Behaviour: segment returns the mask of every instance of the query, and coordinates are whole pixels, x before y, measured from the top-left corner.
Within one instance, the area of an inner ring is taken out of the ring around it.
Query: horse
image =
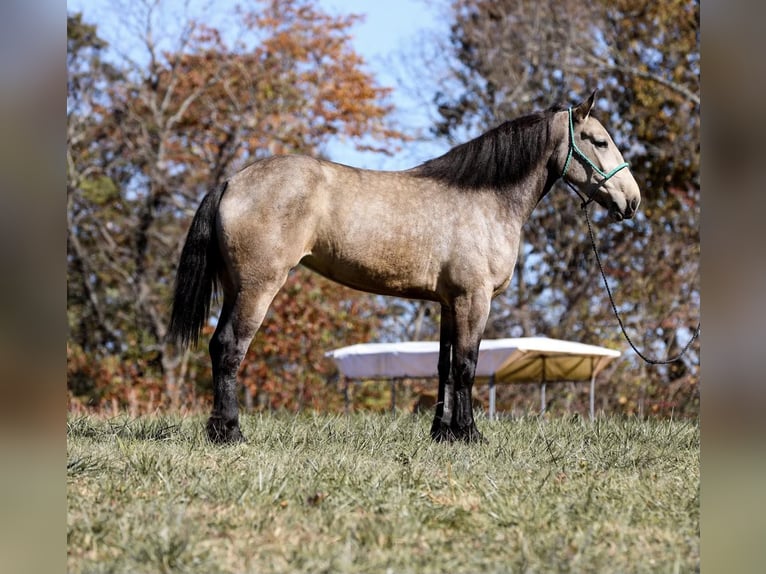
[[[639,187],[617,147],[603,125],[591,115],[596,92],[579,104],[566,108],[559,104],[506,122],[411,169],[399,171],[366,170],[303,155],[271,156],[248,165],[204,197],[194,216],[179,260],[168,338],[184,346],[197,343],[202,327],[208,322],[211,297],[219,291],[223,293],[222,310],[208,347],[213,370],[214,400],[206,431],[212,443],[244,442],[240,428],[236,390],[238,368],[271,303],[293,267],[300,264],[340,284],[375,294],[433,301],[440,304],[440,349],[438,359],[438,394],[430,436],[435,441],[485,441],[474,420],[471,398],[480,342],[493,298],[509,286],[517,258],[521,229],[536,205],[561,178],[589,202],[594,201],[608,210],[617,221],[633,217],[640,202]]]

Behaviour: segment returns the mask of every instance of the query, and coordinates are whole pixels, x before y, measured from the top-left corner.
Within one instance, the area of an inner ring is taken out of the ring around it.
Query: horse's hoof
[[[456,439],[469,444],[488,444],[487,440],[477,428],[474,423],[472,425],[463,428],[453,429],[453,432]]]
[[[470,433],[466,440],[466,442],[483,445],[488,444],[489,441],[475,428],[474,431]]]
[[[225,445],[245,443],[246,441],[240,430],[238,424],[228,427],[219,420],[211,420],[208,423],[206,429],[208,438],[213,444]]]
[[[446,442],[450,443],[454,442],[456,438],[451,428],[440,421],[438,422],[435,421],[432,426],[430,434],[433,441],[436,442]]]

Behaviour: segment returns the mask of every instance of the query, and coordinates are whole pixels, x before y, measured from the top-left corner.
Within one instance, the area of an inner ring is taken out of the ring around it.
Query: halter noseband
[[[575,153],[598,174],[603,178],[596,186],[594,190],[601,186],[618,172],[624,168],[629,167],[629,163],[623,162],[608,172],[602,170],[580,150],[576,143],[574,131],[572,108],[568,107],[569,137],[570,142],[567,156],[561,177],[577,194],[583,202],[583,207],[586,207],[589,203],[593,201],[593,193],[585,200],[577,187],[564,178],[567,172],[573,156]]]

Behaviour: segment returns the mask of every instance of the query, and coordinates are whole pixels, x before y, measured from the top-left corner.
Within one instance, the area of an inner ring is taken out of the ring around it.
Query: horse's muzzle
[[[614,220],[618,222],[627,219],[631,219],[637,211],[638,206],[640,202],[639,198],[635,197],[627,201],[625,207],[621,209],[617,202],[614,202],[610,211]]]
[[[624,219],[629,219],[633,217],[637,211],[638,206],[640,202],[640,198],[635,197],[628,201],[623,216]]]

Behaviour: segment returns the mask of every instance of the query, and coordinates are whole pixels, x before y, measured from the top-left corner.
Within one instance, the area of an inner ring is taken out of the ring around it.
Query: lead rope
[[[657,365],[662,365],[671,363],[679,360],[684,356],[694,341],[699,336],[701,327],[701,322],[699,322],[692,336],[681,351],[676,356],[662,360],[652,359],[647,357],[638,350],[627,333],[622,320],[619,314],[610,288],[603,268],[596,244],[592,227],[589,217],[587,206],[590,202],[590,197],[588,201],[583,200],[582,207],[585,217],[593,250],[613,311],[625,338],[631,347],[638,356],[648,364]],[[582,197],[578,191],[578,196]]]

